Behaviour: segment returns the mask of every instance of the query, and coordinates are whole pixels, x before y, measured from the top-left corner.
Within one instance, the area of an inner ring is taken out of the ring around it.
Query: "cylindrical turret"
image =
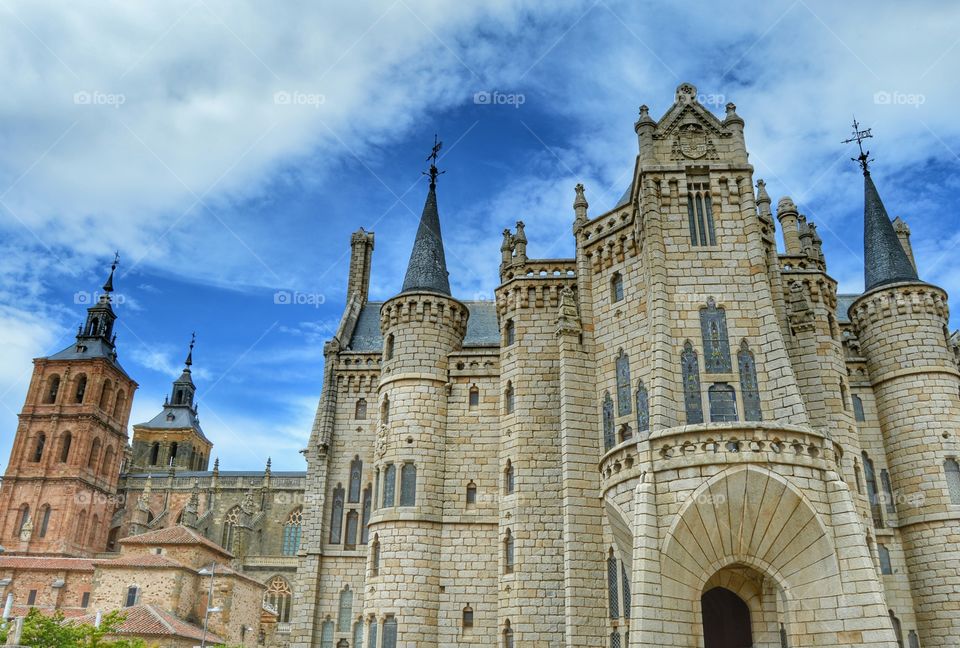
[[[957,431],[960,427],[960,408],[957,401],[958,377],[944,336],[948,319],[945,293],[936,287],[916,281],[882,285],[864,294],[850,307],[850,315],[856,329],[873,387],[897,504],[898,516],[917,615],[921,645],[926,647],[951,646],[960,633],[960,602],[955,591],[960,578],[960,498],[960,494],[952,492],[948,482],[950,461],[958,457]]]
[[[778,203],[777,212],[777,218],[780,223],[783,234],[785,249],[787,255],[798,255],[801,251],[801,246],[798,227],[798,212],[796,206],[790,197],[782,197]]]

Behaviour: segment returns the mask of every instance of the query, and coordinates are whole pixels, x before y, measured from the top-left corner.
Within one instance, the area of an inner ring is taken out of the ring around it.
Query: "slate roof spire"
[[[864,151],[862,143],[865,139],[872,138],[871,129],[860,130],[858,122],[854,118],[853,127],[853,137],[843,143],[857,142],[860,152],[859,156],[852,159],[860,164],[864,178],[864,265],[865,291],[869,291],[879,286],[904,281],[918,281],[919,277],[896,233],[870,174],[869,163],[869,151]]]
[[[422,291],[451,295],[440,226],[436,194],[436,179],[443,172],[438,170],[435,164],[442,142],[436,141],[428,159],[431,163],[429,171],[424,173],[430,177],[429,188],[402,288],[402,293]]]

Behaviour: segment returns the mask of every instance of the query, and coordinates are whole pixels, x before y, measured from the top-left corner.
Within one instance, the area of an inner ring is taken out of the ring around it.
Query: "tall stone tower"
[[[0,492],[0,527],[7,553],[31,552],[84,557],[105,550],[110,520],[117,507],[117,486],[127,439],[126,430],[135,384],[117,361],[114,328],[116,317],[111,301],[115,261],[98,302],[88,309],[86,321],[80,328],[73,345],[51,356],[37,359],[15,437],[11,457]]]
[[[438,645],[438,619],[441,615],[442,545],[450,540],[443,525],[437,523],[443,518],[448,380],[448,356],[462,347],[468,316],[467,307],[451,296],[440,229],[436,192],[436,167],[432,166],[430,186],[401,292],[381,306],[380,327],[384,340],[382,371],[378,390],[379,416],[374,456],[379,494],[369,528],[376,564],[367,582],[372,593],[364,602],[364,613],[374,615],[383,621],[384,645],[413,646]],[[417,546],[417,558],[410,559],[410,546]]]
[[[149,421],[133,425],[132,457],[130,471],[147,470],[169,467],[177,470],[200,471],[207,470],[212,443],[205,436],[200,426],[195,398],[196,389],[192,377],[194,337],[191,341],[182,374],[173,382],[171,393],[165,400],[162,411]]]
[[[960,633],[960,598],[956,595],[960,574],[960,481],[957,468],[960,407],[957,397],[960,384],[949,341],[947,295],[942,289],[921,281],[892,224],[870,174],[865,155],[861,157],[865,185],[864,234],[865,291],[849,308],[873,389],[898,511],[898,525],[902,536],[921,642],[924,647],[955,646]]]

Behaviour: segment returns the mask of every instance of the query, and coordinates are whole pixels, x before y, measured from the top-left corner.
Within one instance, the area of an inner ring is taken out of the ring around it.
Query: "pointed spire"
[[[111,267],[110,273],[105,283],[102,288],[105,293],[109,302],[109,294],[113,292],[113,280],[115,271],[117,266],[119,262],[119,252],[115,252],[115,257]]]
[[[192,352],[195,345],[196,335],[194,331],[192,334],[191,341],[189,345],[189,349],[188,354],[185,361],[185,367],[184,371],[190,371],[193,362],[192,359]]]
[[[432,292],[450,295],[449,279],[445,261],[445,256],[441,233],[436,194],[436,178],[440,173],[435,166],[436,156],[442,143],[437,142],[428,160],[433,160],[429,172],[430,184],[413,248],[402,288],[403,293],[421,291]]]
[[[904,249],[875,186],[869,171],[865,167],[864,172],[865,197],[864,202],[864,262],[865,290],[868,291],[882,285],[903,281],[918,281],[919,277]]]

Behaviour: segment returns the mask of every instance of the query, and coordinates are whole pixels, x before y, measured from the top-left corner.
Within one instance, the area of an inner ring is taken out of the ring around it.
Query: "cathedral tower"
[[[960,471],[958,467],[960,416],[958,373],[949,346],[947,295],[942,289],[921,281],[887,214],[863,155],[861,159],[864,176],[864,234],[865,292],[849,308],[874,393],[887,456],[914,601],[921,644],[926,647],[953,646],[960,635],[960,603],[955,590],[960,577],[960,514]]]
[[[131,472],[169,467],[180,470],[197,471],[207,470],[212,443],[206,438],[200,426],[195,399],[196,388],[193,382],[191,369],[193,362],[192,353],[195,342],[195,336],[191,341],[181,376],[173,382],[171,393],[165,400],[163,410],[148,422],[133,425]]]
[[[441,615],[442,583],[441,551],[447,532],[440,522],[443,518],[447,403],[449,391],[448,355],[461,349],[469,314],[466,306],[451,296],[442,240],[436,194],[437,169],[432,164],[430,185],[401,293],[384,303],[380,312],[380,327],[384,340],[381,378],[377,394],[379,413],[374,460],[377,488],[376,504],[369,526],[371,561],[367,580],[368,594],[364,602],[364,614],[373,615],[381,623],[384,645],[416,646],[438,645],[438,619]],[[417,547],[417,557],[411,560],[410,547]]]
[[[117,360],[114,329],[116,315],[111,305],[115,261],[98,302],[88,309],[86,321],[79,329],[75,343],[52,356],[34,359],[34,371],[19,420],[10,460],[0,492],[0,527],[8,553],[30,552],[85,557],[105,550],[110,519],[118,506],[117,486],[127,439],[126,428],[136,383],[126,373]]]

